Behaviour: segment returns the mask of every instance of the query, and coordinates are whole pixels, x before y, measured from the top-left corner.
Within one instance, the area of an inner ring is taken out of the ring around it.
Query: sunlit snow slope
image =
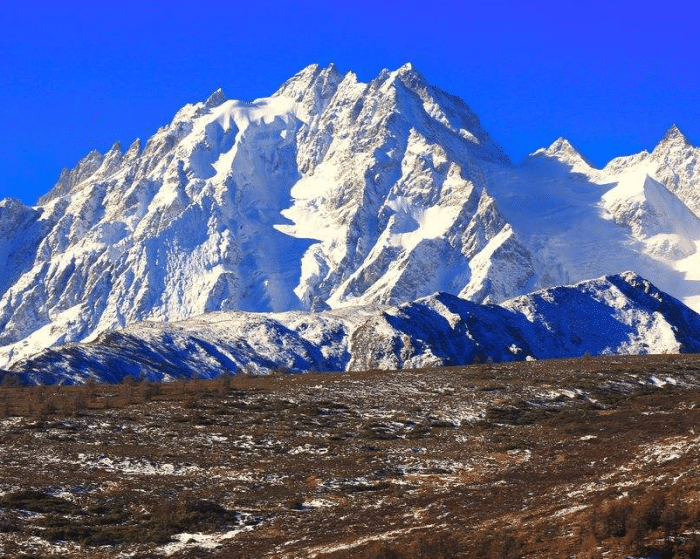
[[[594,169],[563,139],[514,167],[465,102],[429,84],[409,63],[393,72],[385,70],[369,83],[359,83],[354,74],[312,65],[289,80],[273,96],[249,102],[229,100],[218,90],[205,102],[185,106],[143,146],[137,141],[124,151],[118,143],[107,153],[90,152],[74,169],[63,171],[56,186],[32,208],[14,200],[0,200],[0,367],[63,342],[90,340],[104,332],[143,321],[170,322],[217,310],[270,312],[335,309],[360,305],[394,305],[444,290],[475,302],[496,302],[537,289],[631,269],[653,280],[658,286],[700,309],[700,295],[698,153],[674,127],[654,151],[613,161],[603,170]]]
[[[700,159],[700,149],[691,146],[674,125],[650,155],[646,152],[614,160],[602,170],[593,168],[565,139],[559,139],[546,149],[540,149],[516,166],[489,166],[487,184],[503,216],[515,229],[521,242],[532,256],[537,286],[563,285],[620,270],[633,270],[653,280],[658,287],[678,297],[695,310],[700,310],[700,168],[695,169],[695,161]]]

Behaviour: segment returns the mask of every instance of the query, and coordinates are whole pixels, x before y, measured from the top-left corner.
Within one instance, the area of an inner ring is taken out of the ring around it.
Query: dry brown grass
[[[417,371],[239,377],[156,385],[131,379],[119,386],[92,384],[81,387],[0,387],[0,472],[0,557],[113,557],[122,552],[138,557],[157,557],[161,546],[178,541],[177,534],[241,532],[207,551],[193,542],[174,551],[173,557],[290,557],[369,558],[468,557],[621,557],[656,553],[660,557],[697,557],[700,511],[700,356],[650,356],[493,365]],[[649,379],[652,374],[661,379],[670,376],[680,384],[657,388]]]

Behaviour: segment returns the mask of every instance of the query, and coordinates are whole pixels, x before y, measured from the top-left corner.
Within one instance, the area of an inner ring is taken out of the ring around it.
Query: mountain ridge
[[[222,374],[317,371],[322,372],[378,369],[386,370],[463,365],[490,360],[498,362],[575,357],[593,355],[700,352],[700,316],[635,273],[627,272],[567,286],[561,286],[510,299],[499,305],[481,305],[441,292],[398,306],[369,306],[319,312],[253,313],[233,311],[210,313],[172,323],[147,322],[104,333],[90,343],[70,344],[47,350],[13,364],[8,371],[21,375],[25,382],[54,383],[82,383],[91,378],[101,382],[121,382],[126,375],[161,381],[202,376],[208,378]]]
[[[442,290],[479,303],[499,302],[537,289],[571,283],[626,268],[635,270],[700,309],[698,240],[691,234],[700,211],[699,178],[692,163],[699,153],[675,127],[651,154],[622,158],[600,170],[593,167],[563,138],[520,165],[513,165],[464,101],[430,84],[410,63],[394,71],[385,70],[365,84],[352,73],[312,64],[285,82],[272,96],[246,102],[230,99],[218,89],[205,101],[187,105],[143,144],[137,139],[125,152],[118,141],[105,155],[92,150],[72,169],[63,171],[55,186],[32,207],[4,200],[0,209],[0,259],[8,271],[0,284],[0,366],[6,366],[50,346],[97,338],[101,333],[144,321],[176,321],[214,310],[281,311],[403,303]],[[662,206],[643,198],[632,212],[606,203],[606,193],[643,172],[669,193]],[[661,206],[669,211],[652,215]]]

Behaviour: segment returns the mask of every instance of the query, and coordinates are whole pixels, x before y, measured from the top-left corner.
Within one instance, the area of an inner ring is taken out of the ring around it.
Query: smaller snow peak
[[[328,95],[334,93],[337,86],[342,80],[344,76],[339,71],[334,63],[330,63],[328,67],[321,69],[316,80],[320,85],[324,91],[324,94]]]
[[[338,71],[334,64],[330,64],[327,68],[323,68],[317,64],[312,64],[287,81],[274,93],[272,97],[285,97],[297,103],[296,116],[303,121],[307,121],[324,110],[337,90],[339,84],[343,77]]]
[[[122,142],[120,141],[116,141],[108,151],[106,155],[109,156],[119,153],[120,155],[122,151]]]
[[[654,151],[658,151],[662,149],[667,149],[674,146],[689,146],[690,144],[687,138],[679,128],[674,123],[666,132],[664,136],[656,147]]]
[[[377,76],[372,82],[377,84],[377,86],[381,85],[382,83],[392,76],[392,72],[388,69],[387,70],[386,68],[381,70]]]
[[[205,106],[208,108],[213,108],[218,106],[225,102],[227,98],[222,88],[219,88],[211,94],[205,102]]]
[[[318,76],[321,71],[320,64],[314,63],[304,68],[282,84],[282,85],[272,96],[285,96],[293,99],[298,100]]]
[[[687,137],[683,133],[676,124],[673,124],[667,131],[662,141],[671,139],[675,140],[679,140],[685,143],[688,143]]]
[[[425,78],[417,71],[412,63],[408,62],[393,72],[390,73],[391,76],[398,79],[411,89],[415,89],[417,87],[425,87],[427,84]]]
[[[396,73],[399,75],[416,72],[414,65],[410,62],[407,62],[396,70]]]
[[[137,156],[141,150],[141,140],[138,138],[136,138],[129,147],[125,154],[125,157],[129,158]]]
[[[567,139],[561,137],[556,140],[547,148],[541,148],[532,154],[533,157],[541,156],[554,158],[573,167],[581,166],[593,168],[592,164],[585,158],[581,154]]]
[[[354,85],[358,83],[358,79],[356,73],[348,71],[342,75],[342,78],[338,85],[339,89],[345,86],[350,86]]]
[[[548,147],[545,151],[548,155],[558,156],[559,155],[563,155],[567,157],[581,157],[580,153],[574,147],[566,138],[560,137]]]
[[[321,68],[320,64],[316,63],[312,63],[300,71],[292,77],[290,81],[296,78],[312,76],[316,75],[320,72]]]
[[[7,210],[11,212],[15,211],[19,209],[24,209],[29,208],[21,200],[16,198],[9,197],[7,198],[0,199],[0,210]]]
[[[98,160],[102,161],[103,155],[98,149],[94,148],[83,158],[81,159],[76,167],[77,168],[86,163],[92,162]]]
[[[576,151],[568,140],[562,137],[560,137],[552,143],[548,149],[548,151],[558,152],[565,151],[569,152]]]
[[[96,149],[94,149],[81,159],[73,169],[63,169],[57,182],[51,190],[46,194],[38,199],[37,205],[43,205],[53,200],[66,194],[76,185],[91,177],[101,166],[105,160],[105,156]]]
[[[339,72],[335,63],[331,62],[327,68],[323,69],[321,73],[330,76],[340,76],[340,72]]]

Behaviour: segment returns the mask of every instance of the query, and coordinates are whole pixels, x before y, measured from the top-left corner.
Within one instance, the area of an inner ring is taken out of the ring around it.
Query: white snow
[[[94,468],[109,471],[118,471],[124,474],[135,475],[161,475],[184,476],[201,469],[193,465],[175,465],[168,463],[159,463],[144,459],[136,461],[129,459],[118,460],[105,456],[90,456],[80,453],[77,462],[84,468]]]
[[[213,550],[221,546],[224,541],[234,538],[241,533],[252,530],[255,526],[244,526],[226,532],[205,534],[206,533],[183,533],[172,536],[176,541],[157,548],[156,552],[164,555],[169,556],[187,549],[198,548],[209,550]]]
[[[558,517],[567,516],[584,509],[588,508],[588,505],[574,505],[576,506],[569,507],[555,512],[552,516]]]
[[[369,83],[360,83],[354,74],[312,65],[288,80],[274,95],[249,102],[228,99],[218,90],[206,102],[186,105],[142,146],[138,140],[124,153],[118,143],[105,155],[93,150],[71,170],[64,171],[53,189],[32,209],[13,199],[0,202],[0,367],[7,367],[48,347],[98,338],[101,333],[146,321],[175,322],[218,310],[273,312],[406,303],[442,290],[478,302],[497,303],[536,290],[633,269],[659,287],[700,311],[700,154],[674,126],[653,151],[615,159],[603,169],[595,169],[563,137],[513,166],[465,103],[433,87],[409,64],[391,72],[385,70]],[[643,326],[621,351],[679,351],[674,334],[662,317],[642,317],[618,307],[625,324],[642,318]],[[435,362],[435,355],[425,352],[413,364]],[[512,356],[526,350],[510,340]],[[316,326],[314,337],[322,337],[326,325]],[[262,324],[254,339],[267,340]],[[335,344],[328,355],[338,356],[342,344]]]
[[[700,437],[673,437],[662,443],[642,446],[641,451],[637,457],[637,461],[643,463],[653,463],[660,464],[681,458],[684,455],[690,453],[696,453],[700,447]]]

